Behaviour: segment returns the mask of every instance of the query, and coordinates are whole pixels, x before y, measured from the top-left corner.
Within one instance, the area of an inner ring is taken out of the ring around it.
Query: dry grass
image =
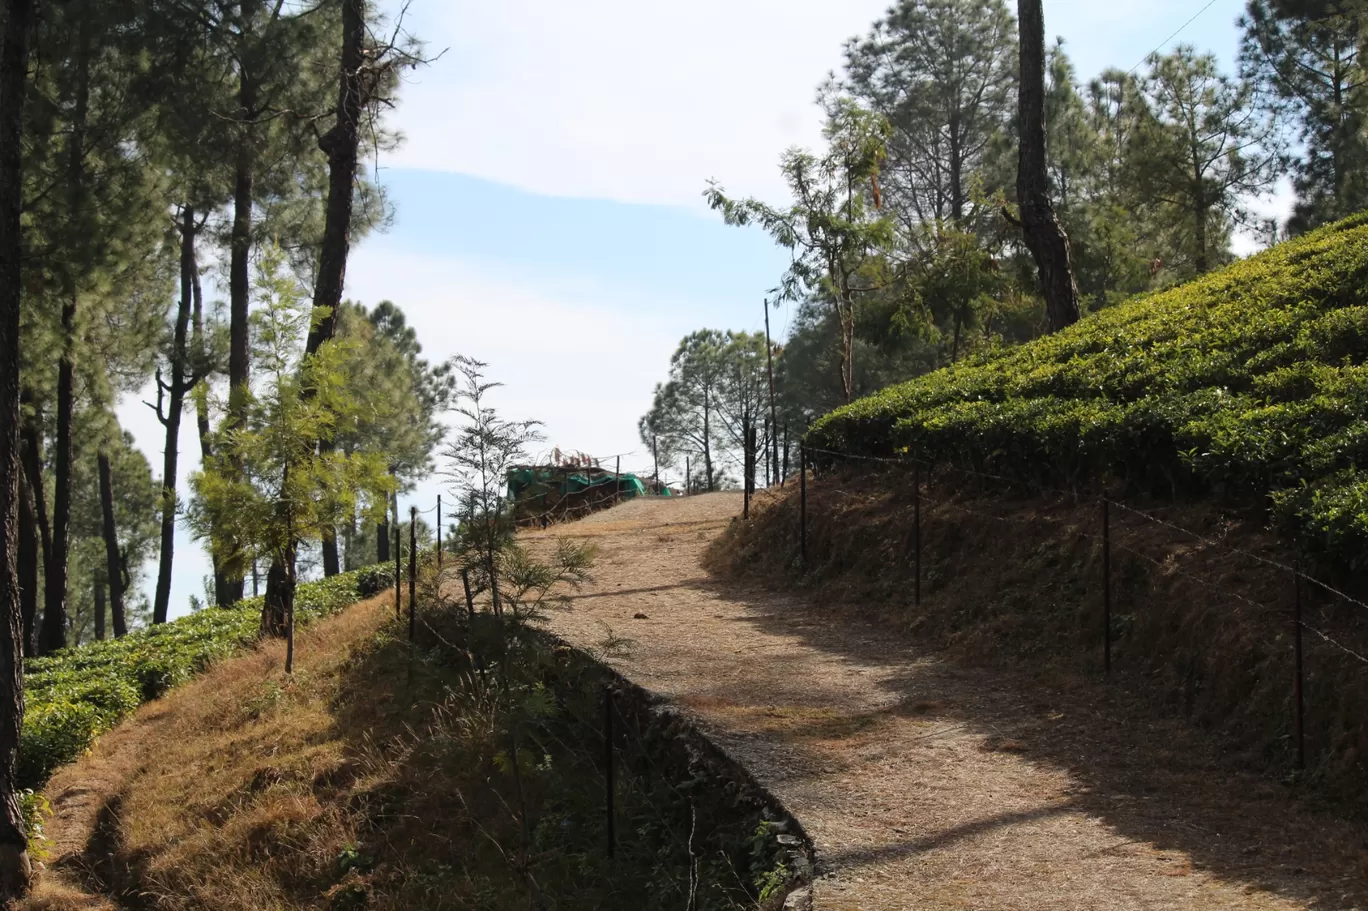
[[[393,606],[382,596],[305,629],[298,638],[298,670],[293,681],[283,677],[283,644],[273,641],[244,656],[225,661],[161,700],[148,704],[129,722],[102,738],[88,757],[58,771],[46,789],[56,813],[48,828],[54,860],[27,907],[36,911],[72,911],[110,907],[97,891],[142,893],[136,904],[173,908],[295,908],[297,886],[333,874],[339,850],[356,840],[355,822],[328,801],[324,783],[347,766],[346,746],[333,732],[332,699],[355,644],[377,630]]]

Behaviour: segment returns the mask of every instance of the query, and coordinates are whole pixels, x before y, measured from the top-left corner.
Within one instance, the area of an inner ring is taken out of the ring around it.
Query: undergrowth
[[[142,703],[156,698],[205,669],[211,662],[231,655],[258,639],[263,598],[254,596],[231,608],[207,608],[167,623],[133,631],[124,637],[94,642],[25,661],[25,714],[20,746],[19,787],[40,788],[55,767],[70,762],[87,750],[97,737],[134,712]],[[353,603],[363,594],[358,585],[376,573],[369,568],[298,586],[295,603],[296,617],[300,624],[335,613]]]
[[[1011,477],[1029,487],[1064,487],[1117,481],[1127,492],[1171,499],[1225,497],[1270,507],[1277,528],[1340,572],[1352,572],[1368,558],[1368,267],[1367,213],[1308,234],[1187,284],[1098,312],[1067,329],[1019,347],[987,354],[865,398],[819,419],[807,438],[818,466],[833,461],[824,451],[860,456],[905,456]]]

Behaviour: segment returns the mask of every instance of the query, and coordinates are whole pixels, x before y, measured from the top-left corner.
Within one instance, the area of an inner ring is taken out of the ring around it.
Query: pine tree
[[[1015,23],[1003,0],[899,0],[864,39],[851,40],[846,47],[846,75],[840,87],[890,122],[891,132],[881,184],[905,234],[912,238],[919,224],[985,232],[996,215],[995,206],[984,204],[1001,185],[992,186],[986,163],[995,142],[1010,131],[1017,74]]]
[[[24,101],[28,91],[29,58],[36,0],[5,0],[4,27],[0,35],[0,903],[20,898],[29,890],[32,870],[27,850],[27,833],[15,777],[24,712],[22,631],[18,592],[16,514],[19,499],[20,347],[23,181],[21,158]]]
[[[1342,10],[1312,19],[1280,16],[1268,0],[1251,0],[1240,23],[1243,33],[1241,64],[1243,75],[1260,87],[1262,100],[1288,119],[1305,149],[1293,162],[1297,202],[1288,228],[1297,233],[1368,207],[1368,73],[1359,56],[1368,41],[1368,20],[1361,14]]]
[[[1190,274],[1202,274],[1228,258],[1228,238],[1233,225],[1244,217],[1246,199],[1270,188],[1281,172],[1283,158],[1280,139],[1270,118],[1255,104],[1253,86],[1221,74],[1213,56],[1197,54],[1190,46],[1179,46],[1171,55],[1152,56],[1141,88],[1146,105],[1130,139],[1126,161],[1140,199],[1172,226],[1174,252]]]

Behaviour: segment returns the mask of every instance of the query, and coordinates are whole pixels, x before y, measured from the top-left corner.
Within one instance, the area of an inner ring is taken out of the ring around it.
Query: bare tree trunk
[[[0,555],[0,793],[0,904],[24,896],[31,886],[32,869],[27,852],[27,836],[16,781],[19,742],[24,713],[22,636],[17,569],[17,512],[19,487],[20,361],[22,171],[21,166],[22,106],[26,94],[30,39],[35,15],[35,0],[5,0],[3,38],[0,47]]]
[[[230,238],[229,293],[229,393],[227,425],[237,426],[245,422],[246,399],[250,378],[250,257],[253,240],[253,208],[257,159],[255,119],[258,115],[258,87],[256,83],[254,38],[249,32],[254,27],[261,5],[260,0],[241,0],[239,11],[245,32],[238,49],[238,131],[234,168],[234,213]],[[229,561],[220,556],[220,571],[225,576],[223,597],[218,606],[230,606],[243,598],[244,568],[240,557]],[[239,542],[229,542],[237,551]]]
[[[158,374],[158,418],[165,428],[160,553],[152,622],[158,624],[167,622],[174,555],[174,539],[176,515],[179,433],[184,407],[184,398],[196,381],[191,370],[187,337],[193,305],[193,290],[196,267],[194,247],[195,233],[194,210],[187,206],[182,212],[180,267],[181,294],[174,328],[170,361],[171,378],[169,384],[164,384]],[[167,407],[164,413],[161,409],[163,390],[167,398]]]
[[[1069,240],[1050,202],[1045,147],[1046,131],[1044,101],[1045,51],[1042,0],[1018,0],[1021,75],[1019,89],[1019,115],[1021,135],[1019,160],[1018,193],[1025,242],[1036,263],[1045,299],[1049,332],[1057,331],[1079,320],[1078,290],[1071,267]]]
[[[125,616],[122,564],[115,520],[111,465],[107,453],[102,449],[97,456],[102,520],[102,535],[104,539],[106,554],[106,565],[111,607],[116,618]],[[154,622],[166,622],[164,613],[162,619]]]
[[[306,343],[306,352],[313,353],[335,336],[338,310],[341,304],[350,242],[354,187],[357,168],[361,115],[364,102],[363,69],[364,65],[365,13],[364,0],[342,0],[343,33],[336,122],[317,144],[329,160],[329,187],[325,213],[325,223],[313,303],[315,319]],[[325,577],[340,573],[335,529],[325,529],[321,541]],[[327,451],[332,445],[330,440],[319,440],[320,449]]]

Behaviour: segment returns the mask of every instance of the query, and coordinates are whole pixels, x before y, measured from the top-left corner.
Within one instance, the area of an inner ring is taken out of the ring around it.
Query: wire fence
[[[470,586],[469,567],[442,564],[440,548],[422,553],[411,522],[407,545],[408,575],[395,578],[396,621],[407,619],[411,676],[415,645],[420,639],[493,674],[498,659],[472,651],[474,625],[480,620],[499,623],[500,636],[522,637],[540,646],[541,657],[531,663],[545,673],[549,656],[554,656],[550,690],[555,696],[556,715],[538,723],[533,739],[558,747],[556,762],[571,765],[571,774],[603,783],[597,823],[604,851],[613,864],[653,866],[659,885],[674,895],[685,911],[753,907],[758,894],[756,837],[768,839],[770,861],[788,880],[789,889],[807,883],[811,873],[811,843],[797,821],[745,769],[720,750],[680,714],[662,708],[651,695],[610,668],[599,656],[572,646],[544,630],[524,625],[514,634],[496,607],[487,590],[477,605]],[[418,578],[428,570],[435,570],[419,589]],[[442,591],[456,588],[456,598],[446,599]]]
[[[866,473],[875,466],[911,475],[913,500],[910,561],[913,575],[913,605],[920,606],[924,579],[922,536],[923,510],[936,510],[1038,531],[1044,526],[1066,526],[1100,551],[1097,586],[1101,612],[1093,638],[1102,653],[1102,673],[1110,677],[1117,630],[1113,612],[1116,583],[1113,563],[1115,555],[1126,555],[1158,573],[1176,575],[1208,592],[1214,598],[1226,598],[1247,608],[1254,616],[1286,621],[1290,640],[1287,672],[1290,708],[1289,724],[1297,769],[1307,768],[1306,645],[1304,634],[1309,634],[1331,654],[1362,670],[1368,663],[1368,648],[1329,628],[1341,610],[1368,612],[1367,602],[1308,572],[1298,561],[1281,560],[1198,531],[1113,496],[1032,484],[1027,491],[1021,481],[995,474],[912,458],[857,455],[802,445],[799,456],[798,532],[795,544],[800,569],[810,569],[808,482],[818,476],[811,463],[816,455],[825,469],[861,466]],[[1284,580],[1256,593],[1243,591],[1184,566],[1166,547],[1157,557],[1137,540],[1146,528],[1166,534],[1168,543],[1183,542],[1263,569],[1271,578]],[[947,492],[933,496],[932,475],[955,476],[977,485],[977,493],[1029,493],[1072,506],[1066,515],[989,512],[956,499],[956,485],[943,484]],[[1348,632],[1361,638],[1366,613],[1349,617]],[[1093,527],[1079,527],[1079,510],[1096,509]],[[1321,593],[1313,619],[1308,590]]]

